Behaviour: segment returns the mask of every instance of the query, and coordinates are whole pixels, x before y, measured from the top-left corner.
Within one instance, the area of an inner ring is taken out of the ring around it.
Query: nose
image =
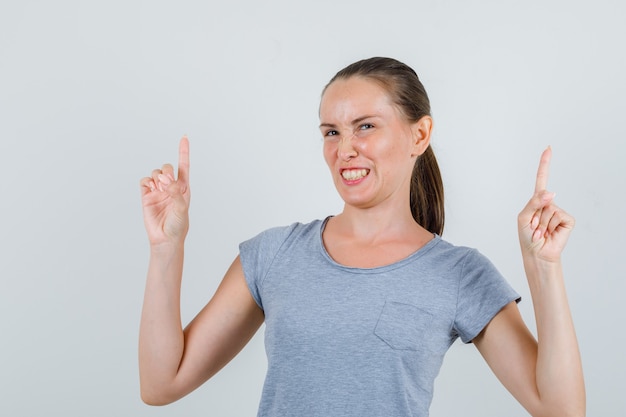
[[[357,135],[353,131],[350,135],[342,136],[338,143],[337,148],[337,153],[339,158],[343,160],[348,160],[356,156],[357,152],[353,145],[352,139]]]

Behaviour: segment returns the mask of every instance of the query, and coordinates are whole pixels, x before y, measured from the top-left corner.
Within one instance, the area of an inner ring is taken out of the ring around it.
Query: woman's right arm
[[[140,327],[139,346],[139,362],[141,393],[142,400],[148,404],[161,405],[173,402],[195,389],[217,372],[241,350],[262,324],[264,316],[248,290],[239,256],[232,264],[211,300],[183,331],[180,313],[180,293],[184,253],[184,242],[188,228],[188,211],[190,198],[189,183],[189,142],[186,137],[180,141],[178,179],[174,178],[172,165],[166,165],[141,180],[142,200],[144,220],[150,243],[150,258]]]

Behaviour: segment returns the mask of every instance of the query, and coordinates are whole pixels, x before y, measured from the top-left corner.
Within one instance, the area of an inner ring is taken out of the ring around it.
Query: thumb
[[[552,192],[544,191],[539,192],[535,193],[524,208],[519,215],[519,221],[520,225],[524,225],[530,223],[536,213],[549,205],[553,200],[556,194]]]
[[[160,174],[158,177],[159,181],[162,185],[163,189],[169,196],[171,198],[178,202],[184,201],[183,194],[185,191],[186,186],[179,181],[174,181],[171,175],[165,174]]]

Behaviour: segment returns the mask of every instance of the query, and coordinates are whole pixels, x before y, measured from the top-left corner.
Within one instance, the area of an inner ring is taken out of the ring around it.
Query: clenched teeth
[[[368,170],[366,169],[352,169],[350,170],[343,170],[341,174],[344,179],[349,180],[356,180],[360,179],[364,177],[368,174]]]

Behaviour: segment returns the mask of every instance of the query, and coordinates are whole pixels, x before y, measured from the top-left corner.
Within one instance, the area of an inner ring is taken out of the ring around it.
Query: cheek
[[[379,152],[387,157],[391,159],[398,160],[402,160],[410,158],[412,149],[410,139],[402,132],[398,132],[390,138],[383,142],[384,141],[379,142],[380,146]]]
[[[369,152],[372,154],[377,156],[377,165],[383,177],[392,177],[400,175],[404,175],[404,169],[411,170],[413,165],[408,147],[401,140],[391,140],[384,143],[378,142],[375,144],[369,144]]]
[[[369,155],[376,158],[379,162],[384,163],[384,162],[394,160],[397,156],[400,150],[396,141],[390,140],[376,140],[370,141],[363,142],[359,148],[359,152],[365,155]]]

